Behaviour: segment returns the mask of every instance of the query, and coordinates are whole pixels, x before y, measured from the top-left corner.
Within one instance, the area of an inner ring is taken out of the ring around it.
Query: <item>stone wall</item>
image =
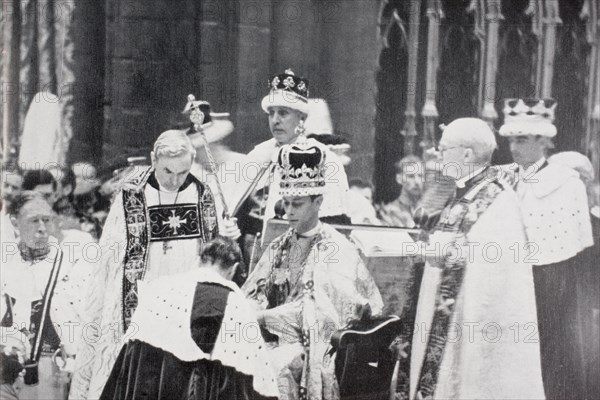
[[[106,38],[105,53],[100,54],[102,46],[96,46],[96,58],[105,56],[104,99],[90,114],[104,108],[102,160],[105,167],[123,164],[128,156],[147,155],[152,143],[160,132],[182,121],[180,113],[188,92],[211,102],[215,111],[231,111],[236,130],[227,141],[235,150],[246,152],[261,141],[270,138],[266,116],[260,107],[260,101],[267,92],[267,80],[270,75],[291,67],[298,75],[306,76],[311,82],[311,96],[325,98],[329,103],[336,130],[347,136],[353,146],[353,163],[348,174],[370,178],[372,173],[374,100],[375,92],[374,74],[377,63],[376,30],[377,2],[362,0],[338,1],[312,0],[294,1],[290,0],[249,2],[230,0],[210,0],[199,2],[191,0],[133,0],[124,4],[115,0],[108,0],[105,12]],[[80,134],[78,143],[89,142],[90,135]]]
[[[97,165],[101,158],[101,154],[98,150],[103,146],[103,124],[105,69],[104,59],[105,51],[105,12],[104,1],[80,1],[73,9],[73,20],[74,60],[73,71],[76,83],[74,87],[73,138],[70,144],[69,162],[90,161]]]

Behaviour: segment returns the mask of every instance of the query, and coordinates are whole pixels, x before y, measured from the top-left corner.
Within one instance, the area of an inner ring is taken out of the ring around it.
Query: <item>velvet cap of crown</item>
[[[305,114],[309,114],[308,98],[309,94],[308,89],[309,83],[307,79],[295,76],[292,70],[288,69],[282,74],[275,75],[269,79],[268,84],[269,90],[269,94],[262,99],[261,107],[267,114],[270,107],[279,106],[297,110]]]
[[[504,114],[504,125],[502,125],[499,132],[501,136],[510,137],[508,136],[538,135],[551,138],[557,135],[557,130],[553,123],[555,116],[555,111],[557,104],[554,99],[505,99],[503,112]]]
[[[285,145],[280,149],[278,157],[278,164],[280,168],[281,178],[279,192],[281,196],[301,196],[320,195],[326,193],[325,176],[326,165],[325,162],[325,152],[317,146],[308,142]]]

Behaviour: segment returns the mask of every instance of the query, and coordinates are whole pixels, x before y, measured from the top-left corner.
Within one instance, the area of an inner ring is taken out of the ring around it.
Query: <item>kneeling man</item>
[[[139,282],[139,303],[125,337],[126,342],[119,355],[100,399],[185,399],[189,400],[212,399],[257,399],[278,397],[275,377],[267,359],[266,348],[254,313],[241,291],[231,280],[241,260],[241,251],[233,240],[221,237],[202,245],[200,267],[187,272],[159,278],[151,282]]]

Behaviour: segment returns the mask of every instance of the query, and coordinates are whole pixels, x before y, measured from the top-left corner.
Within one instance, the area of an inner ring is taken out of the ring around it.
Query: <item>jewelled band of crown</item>
[[[308,81],[304,78],[296,77],[292,70],[286,70],[285,74],[279,74],[274,76],[269,80],[268,85],[269,89],[273,91],[277,90],[281,90],[285,91],[292,92],[301,97],[305,100],[309,97],[308,86]]]
[[[271,76],[268,82],[269,93],[265,96],[261,102],[261,108],[267,113],[269,113],[269,108],[274,107],[284,107],[296,110],[305,114],[309,114],[308,99],[309,93],[308,89],[309,83],[307,79],[298,77],[289,69],[284,73]]]
[[[279,154],[278,161],[281,173],[280,192],[283,195],[296,196],[317,195],[325,193],[325,153],[317,146],[305,144],[283,146]]]

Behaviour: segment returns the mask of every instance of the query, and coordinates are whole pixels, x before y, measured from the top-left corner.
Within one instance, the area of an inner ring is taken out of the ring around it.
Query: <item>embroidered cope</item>
[[[200,244],[218,235],[217,217],[212,193],[208,187],[190,175],[173,200],[161,193],[152,169],[140,170],[125,183],[122,191],[118,193],[109,213],[101,240],[102,258],[88,297],[86,312],[94,326],[101,328],[90,332],[94,337],[86,342],[77,361],[77,371],[74,377],[70,396],[77,399],[98,398],[118,354],[120,341],[138,304],[137,282],[142,281],[151,281],[159,277],[187,271],[195,266]],[[176,204],[164,204],[177,200]]]

